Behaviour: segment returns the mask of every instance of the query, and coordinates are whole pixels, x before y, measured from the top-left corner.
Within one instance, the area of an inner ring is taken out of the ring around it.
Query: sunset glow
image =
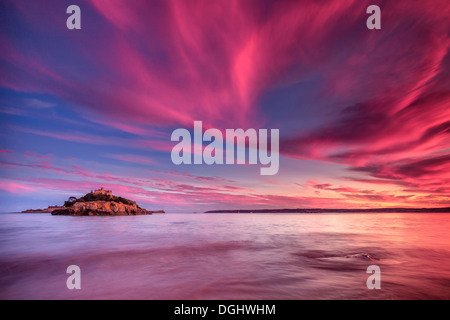
[[[450,207],[450,25],[448,0],[431,1],[425,8],[422,1],[343,1],[338,3],[325,1],[120,1],[78,1],[83,10],[82,29],[73,32],[66,29],[67,1],[3,1],[0,5],[0,135],[0,201],[3,211],[23,210],[31,207],[62,203],[70,196],[78,196],[102,186],[152,209],[181,212],[219,209],[294,208]],[[177,127],[192,128],[194,121],[202,121],[204,128],[280,129],[280,166],[276,176],[260,176],[260,165],[174,165],[169,157],[173,146],[170,136]],[[384,9],[381,31],[366,29],[366,6],[377,3]]]

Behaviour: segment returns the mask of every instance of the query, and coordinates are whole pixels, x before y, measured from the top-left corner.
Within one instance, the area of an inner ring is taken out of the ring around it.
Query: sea
[[[86,217],[56,216],[46,213],[0,213],[0,299],[154,299],[159,300],[190,299],[260,299],[281,300],[316,299],[450,299],[450,213],[405,213],[247,214],[179,214],[171,213],[142,216]],[[68,279],[72,274],[68,267],[78,265],[80,289],[68,289]]]

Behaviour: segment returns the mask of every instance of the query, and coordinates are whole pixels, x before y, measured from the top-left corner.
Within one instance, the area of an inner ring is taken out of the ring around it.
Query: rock
[[[30,209],[22,211],[21,213],[50,213],[54,211],[55,210],[62,209],[65,207],[61,206],[48,206],[48,208],[44,209]]]
[[[137,205],[130,205],[108,201],[95,201],[91,202],[76,202],[73,206],[66,208],[52,211],[52,215],[63,215],[86,216],[111,215],[147,215],[152,214],[152,212],[138,207]]]
[[[137,215],[150,215],[154,212],[143,209],[140,207],[133,201],[112,195],[111,191],[107,191],[102,189],[89,193],[78,199],[73,197],[69,198],[69,201],[66,201],[64,206],[51,212],[52,215],[62,215],[85,216],[114,216]]]
[[[376,258],[375,258],[371,255],[368,253],[359,253],[355,254],[352,254],[344,256],[347,258],[355,258],[359,259],[375,261],[373,260],[380,260]]]

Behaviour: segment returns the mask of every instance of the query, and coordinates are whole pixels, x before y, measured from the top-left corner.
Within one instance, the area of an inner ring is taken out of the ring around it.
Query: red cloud
[[[24,133],[46,136],[66,141],[123,147],[150,148],[168,152],[172,145],[161,132],[180,126],[191,127],[194,120],[202,119],[205,127],[238,128],[258,127],[275,117],[279,120],[281,136],[280,151],[286,157],[317,160],[342,164],[373,179],[368,182],[379,184],[390,183],[418,193],[448,194],[450,135],[450,66],[449,53],[450,7],[447,0],[437,0],[424,4],[418,1],[400,0],[382,4],[382,30],[368,31],[365,25],[365,10],[371,1],[276,1],[272,2],[232,0],[216,1],[111,1],[91,0],[83,8],[83,20],[89,31],[69,36],[64,26],[64,2],[39,2],[18,0],[10,3],[17,8],[20,27],[31,27],[36,35],[58,44],[57,50],[44,50],[38,45],[25,45],[21,38],[5,29],[0,32],[1,86],[18,91],[49,94],[68,102],[85,118],[102,118],[93,122],[146,138],[132,139],[111,139],[82,132],[59,132],[26,128],[14,128]],[[208,193],[201,184],[187,188],[185,182],[164,178],[154,181],[99,174],[77,168],[59,168],[48,163],[28,164],[9,164],[5,166],[27,167],[121,185],[125,192],[138,191],[124,186],[129,183],[150,197],[154,195],[143,187],[157,187],[162,191],[184,191],[200,201],[215,199],[263,205],[267,202],[306,205],[318,204],[322,199],[252,194],[251,190],[241,190],[242,195],[232,195],[229,181],[221,181],[229,187],[216,187]],[[316,190],[335,191],[344,198],[330,201],[337,205],[349,197],[380,201],[416,201],[407,196],[388,193],[366,193],[347,186],[335,187],[329,184],[317,184]],[[282,101],[262,107],[265,94],[294,85],[299,90],[298,109],[283,108]],[[317,85],[314,89],[325,102],[322,106],[308,100],[311,105],[301,108],[312,78]],[[304,109],[312,110],[321,118],[312,124],[302,118]],[[196,177],[195,182],[219,184],[216,179]],[[146,159],[121,155],[122,160],[144,163]],[[47,24],[42,24],[42,17],[47,17]]]

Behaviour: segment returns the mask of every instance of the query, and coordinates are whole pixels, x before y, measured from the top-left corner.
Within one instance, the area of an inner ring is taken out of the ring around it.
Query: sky
[[[12,211],[60,205],[71,196],[80,196],[102,186],[116,194],[134,200],[145,209],[172,212],[200,212],[219,209],[429,207],[450,207],[450,5],[447,0],[420,1],[408,0],[384,1],[269,1],[263,0],[167,1],[110,0],[62,1],[0,0],[0,211]],[[202,121],[204,128],[231,129],[279,129],[280,166],[277,175],[260,176],[260,165],[176,165],[171,161],[172,133],[177,128],[193,129],[194,121]],[[73,3],[81,8],[81,30],[68,30],[66,8]],[[381,8],[381,29],[368,30],[366,7],[374,4]]]

